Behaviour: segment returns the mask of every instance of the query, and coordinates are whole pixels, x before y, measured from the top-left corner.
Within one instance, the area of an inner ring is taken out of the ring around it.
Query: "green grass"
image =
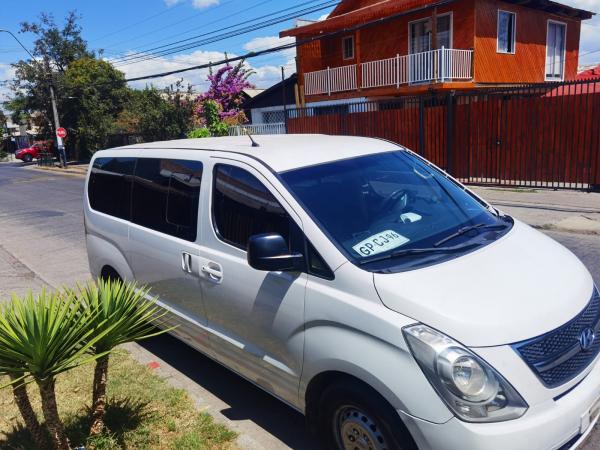
[[[75,369],[58,377],[56,388],[60,414],[65,423],[72,445],[93,445],[97,450],[136,449],[232,450],[237,448],[235,442],[236,434],[220,424],[215,423],[210,415],[198,411],[185,391],[171,387],[165,380],[155,375],[151,369],[136,362],[123,350],[111,356],[108,390],[109,402],[106,415],[106,423],[109,431],[91,441],[86,439],[90,423],[88,410],[91,399],[91,388],[93,364]],[[13,399],[11,389],[0,390],[0,449],[36,449],[25,429]],[[37,388],[29,384],[28,389],[32,404],[42,418]],[[0,386],[8,380],[0,377]]]

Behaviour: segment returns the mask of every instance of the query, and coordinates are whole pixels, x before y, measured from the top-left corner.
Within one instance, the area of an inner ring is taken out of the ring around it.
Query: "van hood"
[[[459,258],[421,269],[393,274],[374,274],[375,287],[383,303],[389,308],[445,333],[465,345],[473,347],[504,345],[521,341],[546,333],[564,324],[581,312],[591,299],[593,290],[593,280],[588,271],[575,255],[552,239],[516,220],[513,229],[497,241]]]

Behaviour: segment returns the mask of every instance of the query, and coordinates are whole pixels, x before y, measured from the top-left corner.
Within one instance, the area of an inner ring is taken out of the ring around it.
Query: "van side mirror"
[[[281,235],[273,233],[268,233],[250,236],[247,247],[247,260],[249,265],[255,269],[265,271],[298,271],[302,270],[304,263],[304,256],[299,253],[290,254],[287,243]]]

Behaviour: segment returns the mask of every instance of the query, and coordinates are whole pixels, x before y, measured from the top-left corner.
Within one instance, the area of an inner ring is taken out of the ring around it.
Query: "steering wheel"
[[[382,211],[391,210],[395,210],[397,206],[396,205],[400,203],[400,211],[404,210],[408,204],[409,199],[408,194],[404,189],[400,188],[393,191],[384,201],[382,205]]]

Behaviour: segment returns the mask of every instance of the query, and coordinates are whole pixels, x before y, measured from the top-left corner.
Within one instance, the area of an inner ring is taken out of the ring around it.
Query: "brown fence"
[[[462,181],[472,183],[538,187],[589,189],[600,186],[600,79],[582,82],[552,83],[511,89],[424,95],[416,97],[402,97],[391,100],[288,110],[287,133],[317,133],[364,136],[384,138],[408,147],[443,168]]]

